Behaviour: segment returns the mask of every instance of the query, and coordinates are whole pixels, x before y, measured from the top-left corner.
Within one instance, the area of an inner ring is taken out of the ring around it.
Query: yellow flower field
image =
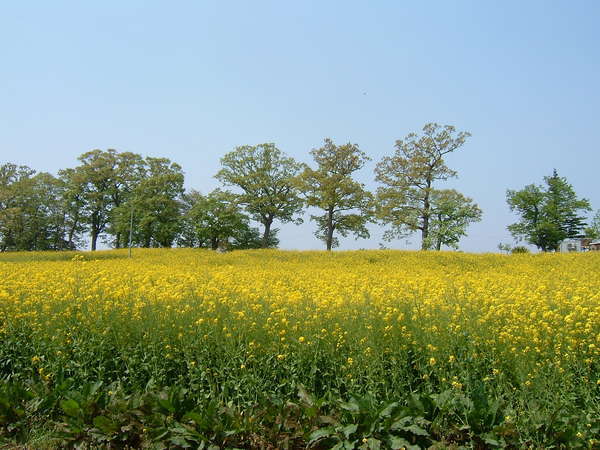
[[[580,409],[593,418],[598,412],[600,345],[600,254],[480,255],[453,253],[377,251],[334,252],[241,251],[225,254],[189,249],[134,250],[132,259],[127,258],[127,252],[0,254],[0,378],[40,383],[51,389],[66,380],[120,383],[126,391],[140,389],[151,380],[159,386],[186,385],[197,393],[240,406],[262,403],[265,398],[297,399],[298,388],[320,397],[334,393],[341,398],[369,395],[378,401],[402,398],[412,392],[431,394],[446,392],[469,398],[477,390],[505,401],[503,423],[515,422],[524,437],[532,435],[527,415],[549,414],[551,398],[564,398],[564,410]],[[590,425],[581,424],[581,442],[590,445]],[[450,428],[451,416],[428,420]]]

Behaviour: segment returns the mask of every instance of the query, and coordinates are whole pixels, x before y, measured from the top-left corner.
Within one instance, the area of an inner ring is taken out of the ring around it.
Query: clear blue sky
[[[392,153],[394,141],[432,121],[472,132],[472,139],[446,162],[459,173],[459,179],[447,184],[474,198],[484,210],[484,221],[471,227],[460,248],[467,251],[495,251],[499,241],[511,242],[506,226],[514,220],[505,203],[505,190],[540,181],[556,167],[596,209],[600,208],[599,172],[600,156],[600,1],[440,1],[436,2],[284,1],[132,1],[121,2],[9,1],[0,3],[0,162],[11,161],[54,173],[60,168],[75,166],[77,155],[94,148],[108,148],[170,158],[184,166],[187,187],[206,192],[218,185],[212,177],[219,168],[219,158],[237,145],[275,142],[283,151],[308,163],[308,151],[328,136],[339,142],[354,141],[374,159],[359,177],[373,189],[373,166],[383,156]],[[312,234],[314,224],[284,225],[280,235],[283,248],[323,248]],[[342,248],[377,248],[382,233],[376,228],[371,240],[342,239]],[[391,247],[406,248],[406,241],[397,241]]]

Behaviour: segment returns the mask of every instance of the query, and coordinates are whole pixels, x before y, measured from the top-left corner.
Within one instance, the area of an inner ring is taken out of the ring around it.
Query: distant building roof
[[[562,239],[561,243],[580,243],[583,245],[588,245],[591,243],[596,242],[600,242],[600,241],[594,241],[594,239],[590,238],[567,238],[563,240]]]

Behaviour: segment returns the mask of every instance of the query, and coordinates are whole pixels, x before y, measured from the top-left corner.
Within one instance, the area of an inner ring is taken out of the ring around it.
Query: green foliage
[[[580,237],[585,225],[581,212],[590,210],[589,200],[578,198],[573,188],[564,177],[560,177],[555,169],[552,176],[544,177],[546,186],[534,185],[528,185],[520,191],[512,190],[507,190],[507,202],[511,210],[520,216],[519,222],[509,225],[508,229],[517,240],[524,240],[544,251],[553,251],[557,250],[561,241],[567,238]]]
[[[503,243],[499,243],[497,247],[500,252],[510,253],[512,249],[512,246],[509,244]]]
[[[113,234],[116,247],[122,246],[126,240],[126,236],[116,227],[115,218],[123,204],[129,200],[135,186],[140,182],[144,175],[143,158],[139,155],[127,152],[120,153],[112,149],[105,151],[96,149],[81,155],[78,159],[81,164],[73,169],[60,170],[59,174],[66,187],[63,199],[71,218],[72,233],[84,229],[90,233],[92,250],[96,250],[98,238],[105,233]]]
[[[66,187],[63,181],[47,173],[38,173],[25,166],[19,166],[10,163],[0,166],[0,251],[31,250],[54,250],[71,249],[75,247],[76,236],[66,231],[70,227],[68,210],[62,200]]]
[[[293,158],[289,157],[282,152],[272,143],[266,143],[253,146],[246,145],[238,147],[233,151],[225,155],[221,160],[222,169],[217,173],[216,178],[225,184],[239,188],[242,192],[238,197],[238,202],[244,206],[253,219],[264,225],[263,242],[263,247],[268,247],[272,224],[275,219],[284,222],[301,222],[294,217],[302,212],[303,203],[293,181],[301,167]]]
[[[74,168],[60,171],[60,177],[65,186],[62,199],[68,219],[68,242],[73,242],[72,236],[76,236],[83,231],[89,232],[91,240],[91,249],[96,250],[98,239],[102,236],[109,236],[108,243],[118,248],[128,245],[132,211],[134,216],[133,244],[146,247],[157,246],[167,247],[171,246],[179,230],[179,205],[178,198],[183,191],[183,173],[181,167],[165,158],[143,158],[137,154],[109,149],[108,151],[96,150],[85,153],[78,158],[81,164]]]
[[[68,177],[68,184],[76,190],[81,200],[81,207],[80,216],[83,223],[87,225],[91,238],[91,249],[96,250],[98,237],[105,232],[110,220],[113,207],[113,198],[115,194],[115,168],[117,164],[117,152],[111,149],[107,151],[95,150],[83,154],[77,159],[82,163],[74,169],[63,174]]]
[[[228,192],[217,189],[204,196],[194,190],[185,196],[185,201],[187,205],[186,211],[182,222],[184,233],[181,237],[179,242],[187,243],[191,247],[207,247],[215,250],[219,248],[232,249],[242,249],[259,248],[263,246],[262,238],[258,230],[250,226],[250,219],[238,205],[235,195]],[[275,230],[270,231],[268,248],[276,247],[278,243]]]
[[[24,429],[28,423],[27,410],[27,405],[34,396],[20,385],[4,383],[0,383],[0,443],[2,443],[2,437],[10,436],[18,439],[24,437]]]
[[[227,247],[232,250],[243,250],[264,248],[264,239],[257,227],[243,226],[232,238]],[[279,229],[277,228],[270,229],[269,237],[267,241],[266,248],[278,248],[280,242],[278,237]]]
[[[431,213],[427,238],[427,248],[441,249],[442,245],[457,249],[460,238],[466,235],[466,229],[470,224],[481,220],[482,212],[480,208],[469,198],[454,190],[434,190],[431,194]]]
[[[515,246],[511,248],[510,251],[513,254],[525,254],[530,253],[530,251],[527,247],[523,246]]]
[[[589,227],[585,229],[585,236],[589,238],[596,239],[600,239],[600,210],[598,210],[592,220]]]
[[[369,395],[362,397],[351,397],[349,401],[337,400],[332,409],[336,413],[320,416],[318,421],[324,425],[309,435],[308,442],[309,447],[347,449],[374,449],[385,448],[398,449],[402,448],[417,449],[430,446],[434,441],[428,430],[431,422],[422,416],[423,410],[416,407],[415,399],[419,401],[417,396],[410,398],[405,407],[400,402],[380,403]]]
[[[456,177],[456,172],[447,167],[444,157],[462,146],[470,135],[466,132],[457,132],[453,126],[430,123],[425,125],[421,136],[411,133],[404,138],[396,141],[394,156],[384,157],[376,166],[376,180],[384,185],[377,190],[378,218],[392,227],[385,235],[388,240],[421,231],[422,239],[422,249],[439,248],[438,244],[455,246],[469,223],[480,219],[479,208],[468,199],[455,191],[436,191],[433,186],[436,181]],[[436,221],[435,197],[444,205],[438,205],[438,211],[445,210],[441,215],[448,219]],[[429,236],[433,232],[435,236]]]
[[[327,251],[338,245],[338,241],[334,234],[336,232],[345,237],[352,232],[357,238],[369,238],[369,233],[365,225],[372,221],[373,198],[363,185],[352,178],[353,173],[361,169],[369,159],[364,152],[359,149],[358,145],[349,143],[339,146],[335,145],[331,139],[325,139],[323,147],[311,150],[311,154],[317,165],[315,170],[306,165],[297,180],[297,185],[304,195],[308,206],[315,207],[324,211],[323,215],[311,215],[311,219],[317,223],[316,236],[325,242]]]
[[[470,445],[479,448],[514,448],[536,444],[544,447],[565,446],[572,448],[587,448],[586,439],[593,439],[600,430],[600,418],[566,411],[560,405],[541,423],[534,410],[530,425],[532,434],[524,437],[507,406],[507,402],[487,390],[483,382],[475,380],[470,392],[448,389],[435,393],[411,393],[401,398],[380,400],[368,393],[347,398],[329,395],[318,398],[299,385],[297,401],[291,397],[285,401],[272,396],[266,397],[258,404],[244,406],[205,397],[190,389],[178,386],[159,387],[151,380],[144,388],[131,391],[118,381],[107,385],[99,381],[78,385],[66,379],[60,384],[50,387],[39,384],[22,385],[12,382],[0,382],[0,444],[31,444],[41,421],[46,428],[37,432],[45,435],[44,448],[215,448],[277,448],[395,449],[444,448],[449,446]]]
[[[243,229],[247,229],[249,220],[247,216],[240,210],[232,194],[219,190],[215,190],[204,197],[200,196],[188,213],[190,218],[193,222],[198,236],[198,240],[209,243],[209,247],[215,250],[221,246],[227,246],[230,240],[240,233]]]
[[[143,175],[142,179],[134,185],[127,202],[116,208],[114,212],[115,222],[115,228],[121,236],[127,236],[130,226],[132,212],[133,214],[133,244],[142,247],[171,247],[178,235],[180,223],[180,203],[178,199],[183,193],[184,176],[181,167],[166,158],[149,158],[144,159]]]

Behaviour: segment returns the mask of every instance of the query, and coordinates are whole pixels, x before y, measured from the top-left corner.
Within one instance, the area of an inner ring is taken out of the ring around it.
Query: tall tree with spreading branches
[[[330,139],[325,139],[323,147],[314,149],[310,152],[316,164],[314,169],[306,165],[302,173],[298,178],[299,189],[304,193],[308,206],[314,207],[323,211],[322,215],[312,215],[311,219],[317,223],[316,236],[325,242],[328,251],[339,244],[334,232],[346,237],[350,232],[358,238],[369,238],[369,232],[366,226],[372,219],[372,204],[373,198],[363,185],[352,178],[353,174],[362,168],[369,159],[364,152],[359,149],[358,145],[349,143],[338,146]]]
[[[222,168],[215,177],[226,185],[238,187],[242,192],[238,195],[238,202],[243,205],[252,218],[263,225],[263,248],[269,247],[271,241],[270,237],[273,221],[301,223],[301,219],[297,216],[302,212],[303,203],[294,181],[301,167],[299,163],[281,151],[272,143],[265,143],[253,146],[249,145],[240,146],[220,159]]]
[[[443,245],[452,248],[457,249],[460,238],[466,235],[466,229],[472,223],[480,221],[482,216],[482,211],[471,199],[452,189],[434,190],[431,197],[432,212],[428,237],[430,241],[426,247],[440,251]]]
[[[394,155],[383,158],[376,166],[376,180],[382,184],[377,193],[378,205],[378,218],[392,227],[386,234],[386,238],[402,237],[417,231],[421,232],[422,243],[421,248],[425,250],[433,247],[435,239],[430,239],[431,222],[434,213],[432,199],[435,194],[435,182],[455,177],[457,173],[445,164],[445,156],[461,147],[470,135],[468,132],[457,132],[454,126],[447,125],[443,126],[435,123],[429,123],[424,126],[422,135],[411,133],[404,138],[396,141]]]

